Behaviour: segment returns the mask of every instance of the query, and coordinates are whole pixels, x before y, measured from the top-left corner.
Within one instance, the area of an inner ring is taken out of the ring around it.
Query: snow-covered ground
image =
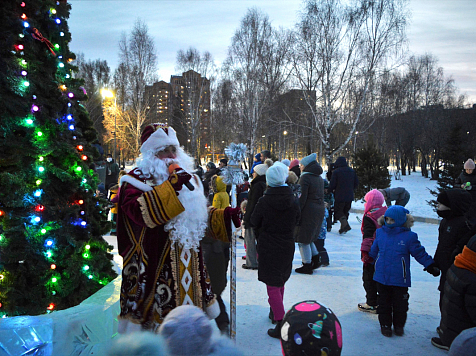
[[[357,303],[365,301],[365,293],[361,283],[362,265],[360,258],[360,245],[361,241],[360,224],[356,219],[362,215],[351,213],[349,220],[352,230],[342,236],[338,234],[338,223],[327,236],[326,247],[330,256],[330,266],[316,270],[313,275],[301,275],[293,272],[286,285],[284,301],[286,309],[299,301],[314,299],[331,308],[338,317],[342,325],[343,335],[343,355],[443,355],[447,352],[438,349],[431,345],[430,340],[435,335],[440,316],[438,305],[439,294],[437,290],[438,279],[423,271],[423,267],[413,260],[411,264],[412,274],[412,286],[409,290],[410,295],[408,317],[404,336],[388,338],[381,335],[377,315],[362,312],[357,309]],[[265,285],[257,280],[257,271],[241,269],[245,252],[242,239],[237,240],[237,316],[236,345],[247,355],[281,355],[280,341],[267,336],[267,329],[273,327],[268,317],[269,308]],[[391,187],[403,186],[410,192],[411,198],[407,207],[414,216],[438,218],[425,201],[433,199],[427,188],[434,188],[435,182],[421,177],[418,172],[397,181],[392,180]],[[429,254],[433,255],[436,249],[439,225],[417,222],[412,230],[418,234],[421,242]],[[293,270],[301,265],[301,258],[297,246],[295,256]],[[229,302],[229,287],[222,293],[225,304]],[[363,209],[363,203],[358,202],[353,204],[353,208]],[[115,237],[105,237],[109,242],[115,245]],[[116,261],[120,263],[121,257],[115,257]]]

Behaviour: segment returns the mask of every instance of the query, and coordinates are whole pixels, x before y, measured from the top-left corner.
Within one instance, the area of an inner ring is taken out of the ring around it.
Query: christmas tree
[[[373,139],[369,139],[365,147],[356,152],[353,158],[353,166],[359,180],[359,185],[355,192],[355,199],[363,199],[366,193],[373,189],[383,189],[390,186],[390,177],[387,166],[388,161],[384,154],[378,150],[373,143]]]
[[[96,133],[86,111],[80,102],[86,99],[86,93],[81,87],[81,82],[73,77],[74,68],[71,63],[75,57],[69,50],[68,43],[71,39],[66,20],[71,6],[65,1],[34,0],[26,1],[8,0],[0,4],[0,156],[0,316],[34,315],[75,306],[117,276],[112,269],[112,256],[108,251],[109,246],[101,237],[109,228],[103,202],[95,195],[98,179],[90,167],[97,150],[90,145],[96,138]]]
[[[431,194],[435,196],[435,200],[427,202],[436,210],[437,205],[436,198],[441,191],[459,187],[454,187],[455,180],[462,173],[464,163],[468,158],[472,157],[471,146],[468,141],[466,130],[463,130],[463,127],[459,125],[455,125],[450,130],[447,139],[445,140],[441,154],[441,160],[442,170],[437,181],[437,190],[430,190]]]

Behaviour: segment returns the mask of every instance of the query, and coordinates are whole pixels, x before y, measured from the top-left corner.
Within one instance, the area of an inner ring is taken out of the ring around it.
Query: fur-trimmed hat
[[[385,222],[385,225],[389,227],[400,227],[404,225],[407,220],[407,214],[409,214],[409,211],[403,207],[398,205],[391,205],[386,211],[384,217],[388,217],[394,220],[394,223],[389,223]]]
[[[472,159],[468,159],[464,164],[464,169],[473,169],[473,171],[476,167],[476,166],[473,160]]]
[[[175,130],[171,127],[166,124],[159,123],[155,123],[146,126],[143,131],[141,137],[141,145],[140,152],[143,153],[149,150],[155,150],[159,148],[164,148],[168,146],[180,146],[179,142],[177,138]]]
[[[266,159],[264,163],[260,164],[255,166],[253,170],[255,172],[260,176],[265,175],[268,168],[272,166],[273,165],[273,161],[270,159]]]
[[[291,307],[282,320],[281,335],[281,342],[283,354],[287,356],[294,355],[320,355],[337,356],[341,355],[342,345],[342,330],[341,325],[337,317],[332,310],[314,300],[307,300],[296,304]]]
[[[301,164],[304,166],[306,166],[313,161],[316,161],[317,155],[316,153],[313,153],[303,158],[300,163]]]
[[[213,329],[210,321],[200,308],[190,305],[182,305],[169,312],[160,327],[159,334],[163,336],[172,354],[177,355],[206,355],[210,353],[212,347],[211,338],[213,333]]]

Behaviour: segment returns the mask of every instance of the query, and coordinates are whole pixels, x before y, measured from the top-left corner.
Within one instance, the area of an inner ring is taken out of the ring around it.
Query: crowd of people
[[[229,335],[229,317],[221,295],[227,284],[227,269],[230,257],[230,241],[232,229],[241,227],[246,253],[242,269],[257,270],[257,279],[265,283],[270,307],[269,317],[275,326],[268,330],[268,335],[281,340],[284,355],[292,355],[311,350],[339,356],[342,348],[342,332],[337,316],[314,300],[295,304],[286,314],[283,302],[285,285],[291,275],[296,242],[302,259],[302,266],[295,269],[296,273],[311,275],[316,269],[328,266],[331,262],[325,246],[326,235],[338,221],[340,235],[351,230],[348,219],[355,190],[359,183],[356,173],[349,165],[345,157],[338,157],[325,174],[314,153],[299,159],[277,161],[268,149],[256,154],[250,170],[243,169],[243,184],[238,185],[235,197],[231,197],[231,182],[227,181],[227,159],[221,159],[217,168],[214,162],[206,162],[206,171],[181,149],[174,130],[166,125],[154,124],[146,127],[141,138],[141,154],[137,161],[137,167],[128,172],[118,170],[119,183],[107,185],[113,194],[114,214],[119,251],[123,259],[123,277],[120,302],[119,331],[122,335],[146,330],[163,336],[163,354],[196,354],[199,347],[206,347],[204,354],[215,354],[221,348],[234,347],[221,339],[212,341],[205,315],[214,320],[222,335]],[[475,163],[470,159],[464,165],[464,171],[455,183],[455,188],[438,194],[438,215],[443,218],[440,225],[438,246],[433,259],[426,251],[411,228],[414,219],[405,208],[411,196],[404,188],[383,187],[369,191],[365,196],[365,206],[361,229],[362,234],[361,257],[363,264],[362,278],[367,300],[358,304],[358,310],[378,314],[382,336],[404,335],[411,281],[410,270],[410,256],[416,259],[430,275],[439,276],[441,322],[437,329],[438,336],[431,339],[432,344],[448,351],[454,340],[462,331],[476,326],[476,261],[475,196],[472,188],[475,182]],[[201,309],[181,309],[192,305]],[[237,207],[231,207],[231,201],[238,201]],[[186,320],[186,312],[195,317]],[[197,351],[185,351],[186,346]]]

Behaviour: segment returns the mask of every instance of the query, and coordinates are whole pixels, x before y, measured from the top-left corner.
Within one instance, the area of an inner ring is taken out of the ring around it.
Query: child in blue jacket
[[[431,256],[425,250],[418,239],[418,235],[410,230],[414,220],[406,208],[395,205],[388,208],[383,217],[379,217],[379,224],[383,225],[376,233],[376,237],[369,254],[375,261],[375,270],[374,279],[377,283],[378,297],[378,312],[382,335],[389,337],[392,336],[392,323],[395,335],[402,336],[404,332],[404,327],[407,317],[409,293],[407,289],[411,286],[410,263],[410,255],[425,267],[424,270],[436,277],[441,273]]]

